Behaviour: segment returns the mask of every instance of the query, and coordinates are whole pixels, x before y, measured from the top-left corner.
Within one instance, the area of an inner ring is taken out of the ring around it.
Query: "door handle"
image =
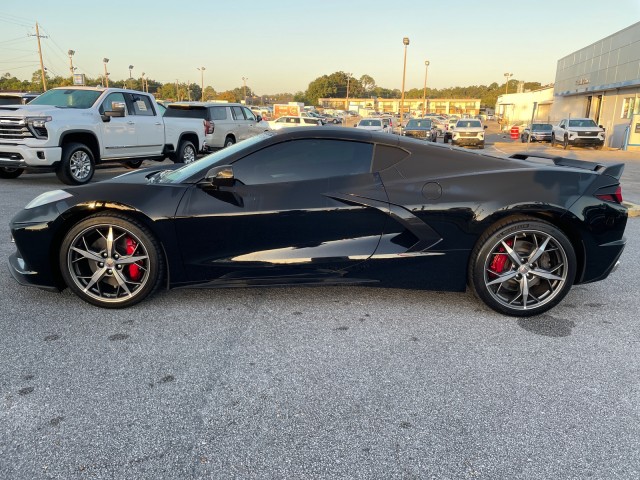
[[[159,126],[163,124],[160,122],[157,122],[154,124]]]
[[[129,122],[125,122],[129,125],[133,125],[136,123],[132,121],[127,121]]]

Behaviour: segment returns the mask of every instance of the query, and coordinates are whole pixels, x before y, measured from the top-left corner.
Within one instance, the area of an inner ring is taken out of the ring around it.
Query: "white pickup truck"
[[[570,118],[566,119],[562,119],[557,126],[553,126],[551,138],[551,145],[554,146],[558,143],[562,145],[564,149],[576,145],[592,146],[597,149],[601,149],[605,141],[605,131],[602,126],[598,126],[594,120],[589,118]]]
[[[70,185],[88,184],[94,173],[96,164],[107,162],[120,162],[131,168],[138,168],[144,159],[161,160],[168,157],[175,162],[192,162],[203,146],[205,137],[205,126],[202,120],[187,118],[163,118],[164,107],[156,103],[152,95],[142,92],[115,88],[87,87],[61,87],[47,91],[27,105],[0,105],[0,179],[16,178],[26,171],[55,171],[60,181]]]

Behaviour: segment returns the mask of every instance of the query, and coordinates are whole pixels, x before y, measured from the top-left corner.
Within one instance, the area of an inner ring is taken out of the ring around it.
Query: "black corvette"
[[[81,299],[104,308],[132,306],[161,287],[232,287],[342,283],[462,291],[468,286],[491,308],[510,315],[525,316],[542,313],[559,303],[573,285],[603,280],[614,270],[625,244],[626,208],[621,205],[621,164],[607,166],[562,158],[528,158],[524,155],[501,158],[393,135],[340,128],[299,128],[259,135],[180,168],[161,166],[126,174],[103,182],[48,192],[36,198],[11,220],[11,231],[18,250],[8,260],[16,281],[57,291],[69,286]]]

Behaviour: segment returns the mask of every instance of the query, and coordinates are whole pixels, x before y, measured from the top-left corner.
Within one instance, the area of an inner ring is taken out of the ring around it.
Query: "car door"
[[[103,101],[99,108],[99,112],[102,116],[108,111],[114,111],[117,107],[124,108],[124,116],[120,117],[108,117],[109,121],[103,121],[101,125],[102,142],[101,157],[106,159],[111,158],[125,158],[135,155],[135,149],[137,145],[137,137],[135,123],[130,112],[130,105],[127,104],[124,93],[120,92],[111,92]]]
[[[235,181],[232,186],[213,189],[194,187],[179,209],[176,226],[185,267],[192,280],[212,279],[224,276],[251,278],[306,274],[315,277],[338,276],[373,255],[383,232],[388,206],[386,194],[378,174],[371,172],[373,144],[324,139],[300,139],[274,144],[232,163]]]
[[[261,133],[266,129],[259,125],[259,122],[257,121],[256,114],[246,107],[242,107],[244,112],[246,120],[247,138],[257,135]]]
[[[165,141],[165,136],[164,125],[159,112],[156,112],[151,101],[150,97],[140,94],[128,94],[132,109],[132,118],[135,123],[135,128],[137,139],[136,156],[156,156],[162,154]]]
[[[235,129],[236,138],[238,142],[249,138],[248,129],[246,118],[244,114],[243,108],[239,106],[230,106],[231,110]]]

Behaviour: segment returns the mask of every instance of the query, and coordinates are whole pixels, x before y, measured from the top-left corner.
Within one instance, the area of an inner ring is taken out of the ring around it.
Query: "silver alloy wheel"
[[[91,165],[91,160],[89,156],[85,151],[81,150],[76,150],[70,157],[69,165],[69,169],[72,177],[81,182],[88,177],[91,173],[92,166]]]
[[[196,159],[196,154],[195,150],[192,145],[189,144],[184,147],[183,153],[183,157],[182,159],[183,163],[188,164],[194,162]]]
[[[105,224],[89,226],[74,237],[66,254],[68,271],[73,281],[86,295],[102,302],[115,303],[129,300],[137,295],[149,280],[151,267],[149,255],[146,247],[135,234],[123,227]]]
[[[532,310],[543,306],[552,301],[562,290],[567,280],[569,266],[566,252],[558,240],[548,233],[535,230],[523,230],[502,238],[494,244],[485,260],[484,269],[484,281],[488,291],[495,300],[509,309],[522,310]]]

